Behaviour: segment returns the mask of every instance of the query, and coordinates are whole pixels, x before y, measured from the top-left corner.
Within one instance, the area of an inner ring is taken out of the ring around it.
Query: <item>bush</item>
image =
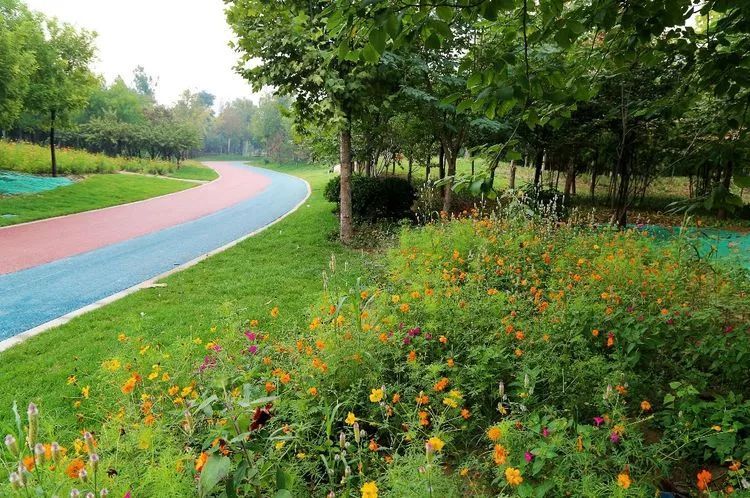
[[[362,220],[395,219],[410,218],[412,214],[411,209],[416,196],[415,188],[406,180],[398,177],[370,177],[354,174],[352,178],[352,208],[355,219]],[[340,205],[340,177],[336,175],[326,186],[324,194],[327,201]]]
[[[80,150],[61,147],[57,149],[56,153],[59,175],[78,175],[94,173],[114,173],[120,171],[151,174],[165,174],[175,172],[178,164],[169,161],[144,159],[140,158],[112,157],[101,154],[95,154]],[[0,140],[0,169],[35,174],[51,174],[50,152],[48,148],[32,144],[20,142],[11,142]]]

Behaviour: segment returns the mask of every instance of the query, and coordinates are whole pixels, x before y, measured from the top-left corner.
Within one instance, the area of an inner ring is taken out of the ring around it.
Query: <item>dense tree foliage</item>
[[[691,177],[692,197],[722,215],[742,204],[736,190],[746,185],[747,110],[750,99],[748,45],[750,41],[750,7],[746,2],[677,0],[654,2],[643,0],[558,0],[538,2],[527,0],[448,0],[407,2],[399,0],[345,1],[284,1],[228,0],[228,19],[239,37],[240,62],[237,69],[257,86],[272,85],[295,99],[298,120],[310,126],[340,131],[341,152],[350,152],[356,169],[375,176],[402,155],[430,170],[432,154],[437,154],[439,185],[443,185],[443,210],[450,211],[455,186],[470,184],[478,191],[491,191],[498,162],[524,163],[535,168],[534,183],[540,190],[549,172],[563,172],[566,195],[576,193],[576,177],[585,171],[591,177],[591,193],[599,176],[608,174],[613,223],[625,225],[628,211],[658,176],[677,174]],[[467,180],[455,177],[455,158],[468,152],[482,157],[487,168]],[[346,176],[346,157],[342,154],[342,174]]]

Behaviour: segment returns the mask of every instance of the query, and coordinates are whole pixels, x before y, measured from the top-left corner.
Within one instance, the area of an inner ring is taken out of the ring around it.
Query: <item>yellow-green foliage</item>
[[[66,174],[110,173],[124,171],[153,174],[166,174],[177,170],[177,164],[168,161],[141,159],[136,158],[112,157],[101,154],[94,154],[79,150],[66,148],[58,148],[56,154],[59,173]],[[51,172],[50,153],[48,148],[27,143],[0,141],[0,169],[37,174],[46,174]]]

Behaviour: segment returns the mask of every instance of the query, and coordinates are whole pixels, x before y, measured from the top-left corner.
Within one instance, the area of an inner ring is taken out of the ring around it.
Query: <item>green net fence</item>
[[[64,177],[49,177],[25,174],[7,171],[0,171],[0,195],[10,195],[35,193],[53,189],[62,186],[70,185],[73,181]]]
[[[687,228],[681,230],[677,227],[645,226],[641,228],[661,239],[669,239],[679,236],[684,236],[700,257],[724,259],[739,264],[744,267],[750,269],[750,234],[718,229],[705,229]]]

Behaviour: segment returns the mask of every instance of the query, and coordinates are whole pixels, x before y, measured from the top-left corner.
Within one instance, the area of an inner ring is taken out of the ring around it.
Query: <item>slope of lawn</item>
[[[180,166],[177,170],[167,175],[169,177],[189,180],[210,181],[218,178],[218,173],[212,169],[202,165],[195,161],[187,161]]]
[[[269,319],[269,309],[276,307],[281,311],[277,323],[289,323],[290,327],[304,319],[310,302],[314,302],[323,290],[323,275],[334,255],[342,279],[362,275],[364,254],[344,249],[328,237],[337,224],[330,204],[323,200],[322,189],[328,178],[325,168],[273,165],[275,169],[300,176],[311,182],[312,196],[295,213],[265,231],[218,255],[164,280],[164,286],[141,291],[43,334],[0,354],[0,434],[12,431],[14,420],[11,408],[15,401],[22,408],[31,400],[41,406],[43,429],[68,446],[86,427],[97,427],[112,408],[112,401],[123,397],[121,386],[108,383],[102,365],[108,359],[121,356],[124,371],[131,341],[142,341],[149,354],[161,355],[155,362],[172,375],[172,382],[188,382],[194,374],[195,360],[205,354],[204,346],[195,346],[193,358],[169,357],[177,343],[202,338],[206,342],[223,334],[238,333],[222,326],[237,315],[249,319]],[[123,480],[137,475],[143,486],[162,496],[184,496],[185,490],[174,476],[174,462],[166,464],[151,460],[148,452],[142,452],[130,462],[121,454],[117,469]],[[150,488],[144,481],[142,465],[151,465],[149,472],[162,472],[158,488]],[[119,334],[129,337],[128,342],[118,342]],[[173,488],[163,488],[167,479]],[[82,394],[87,386],[89,398]],[[184,453],[177,447],[176,454]]]
[[[196,183],[139,175],[108,174],[104,175],[91,175],[71,185],[36,194],[0,197],[0,226],[5,226],[127,203],[176,192],[196,186]]]

